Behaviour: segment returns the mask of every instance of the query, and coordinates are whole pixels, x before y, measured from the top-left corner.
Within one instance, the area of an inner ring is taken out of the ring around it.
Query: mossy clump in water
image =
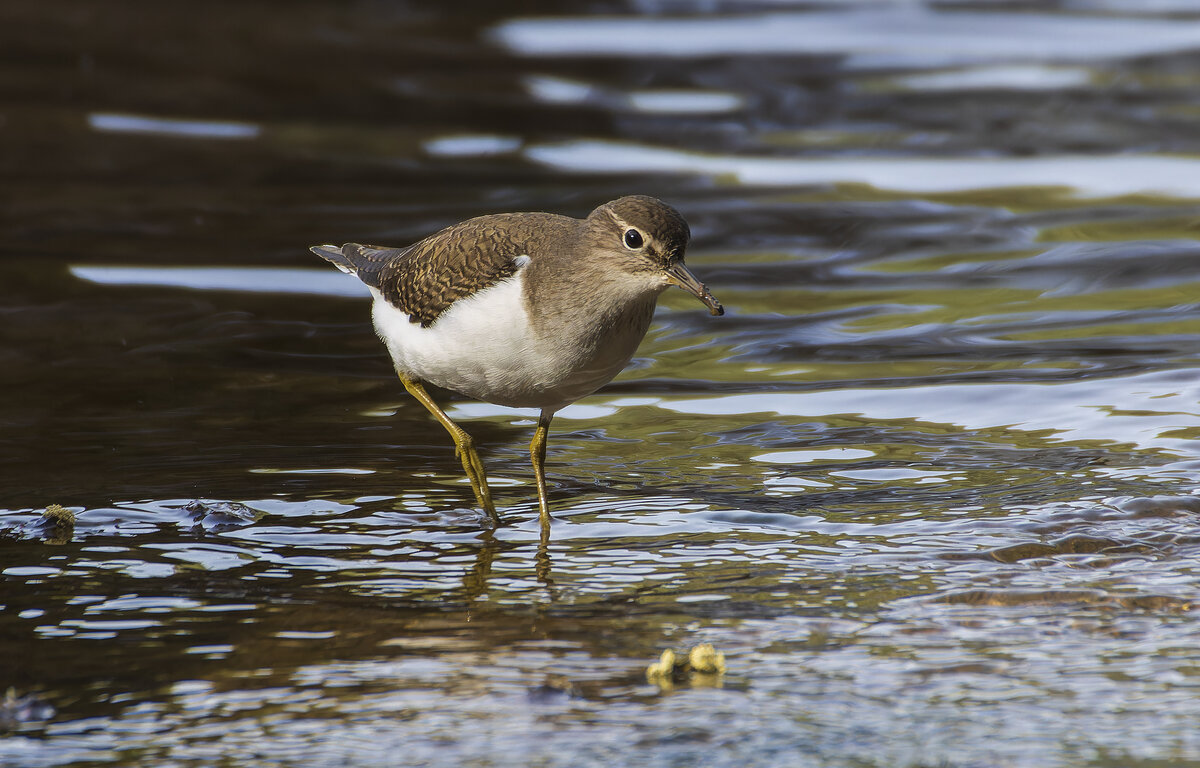
[[[42,515],[42,530],[45,535],[45,542],[49,544],[65,544],[73,538],[76,520],[75,513],[59,504],[49,504]]]
[[[57,525],[67,525],[73,527],[76,519],[75,514],[70,510],[58,504],[49,504],[43,513],[43,518]]]
[[[721,686],[721,677],[726,669],[724,654],[718,651],[710,644],[700,644],[693,647],[685,659],[681,659],[670,649],[664,650],[658,661],[649,665],[646,670],[647,681],[665,691],[673,689],[676,683],[686,679],[692,686]]]
[[[712,644],[698,644],[690,651],[688,659],[691,669],[696,672],[706,674],[723,674],[726,669],[724,654],[716,650]]]
[[[664,689],[669,689],[673,687],[673,676],[676,664],[676,655],[670,648],[662,652],[659,661],[650,664],[646,670],[647,681]]]

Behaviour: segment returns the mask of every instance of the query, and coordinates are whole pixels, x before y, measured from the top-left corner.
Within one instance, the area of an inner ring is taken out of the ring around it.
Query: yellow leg
[[[530,445],[530,452],[538,491],[540,515],[540,520],[544,536],[548,533],[550,522],[550,515],[544,468],[549,425],[553,416],[553,411],[548,412],[543,410],[540,415],[535,433]]]
[[[479,504],[492,519],[495,524],[499,525],[500,521],[492,501],[483,465],[475,449],[473,438],[450,419],[431,397],[420,382],[399,374],[400,379],[409,393],[416,399],[438,420],[451,436],[456,446],[456,453],[460,459]]]

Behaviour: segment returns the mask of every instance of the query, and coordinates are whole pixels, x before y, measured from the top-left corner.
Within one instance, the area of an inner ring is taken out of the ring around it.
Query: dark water
[[[395,2],[7,3],[0,6],[0,393],[0,690],[0,765],[1200,766],[1200,587],[1200,219],[1200,4],[1183,0],[877,3],[456,3],[452,11]],[[550,436],[549,473],[556,518],[549,546],[541,546],[527,448],[532,414],[449,398],[451,410],[481,442],[507,527],[486,531],[444,433],[404,394],[371,330],[361,289],[308,254],[308,244],[349,240],[402,244],[467,216],[511,209],[579,214],[627,192],[660,195],[686,214],[695,233],[688,261],[730,311],[715,319],[683,292],[667,293],[634,365],[604,390],[561,413]],[[662,652],[705,642],[726,653],[727,673],[652,686],[644,668]],[[56,503],[75,513],[74,528],[42,517]]]

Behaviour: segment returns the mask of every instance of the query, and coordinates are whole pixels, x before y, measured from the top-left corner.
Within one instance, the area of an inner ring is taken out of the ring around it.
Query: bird
[[[722,305],[683,263],[691,232],[683,215],[666,203],[650,196],[630,195],[599,205],[584,219],[543,212],[502,213],[479,216],[445,228],[409,246],[396,248],[357,244],[312,246],[311,251],[364,283],[372,295],[372,320],[403,386],[448,431],[479,506],[497,526],[501,524],[474,441],[433,399],[424,386],[430,384],[474,399],[505,406],[540,410],[530,449],[543,533],[548,531],[551,518],[545,474],[545,456],[550,424],[557,411],[604,386],[627,365],[648,329],[659,295],[674,285],[696,296],[714,317],[725,313]]]

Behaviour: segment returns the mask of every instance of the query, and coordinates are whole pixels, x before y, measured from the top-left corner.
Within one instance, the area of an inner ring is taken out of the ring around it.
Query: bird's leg
[[[541,526],[544,534],[548,532],[550,523],[550,515],[544,467],[549,426],[555,412],[543,410],[540,415],[535,433],[530,445],[530,452],[538,491]]]
[[[398,374],[407,391],[425,407],[449,433],[455,443],[456,451],[479,504],[492,519],[495,524],[499,525],[500,521],[492,501],[483,465],[474,446],[474,442],[470,435],[449,418],[427,392],[421,383],[402,374]]]

